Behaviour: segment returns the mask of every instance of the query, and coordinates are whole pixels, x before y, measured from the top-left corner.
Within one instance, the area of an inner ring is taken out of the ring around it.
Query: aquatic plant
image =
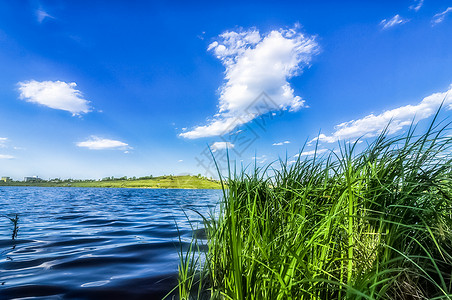
[[[231,299],[452,299],[452,138],[446,134],[451,124],[436,123],[436,116],[425,133],[418,135],[413,125],[404,136],[389,137],[386,130],[364,149],[358,152],[358,142],[341,144],[339,152],[300,158],[293,164],[281,159],[277,168],[274,163],[264,168],[255,168],[251,171],[231,172],[221,183],[227,183],[219,216],[205,219],[209,251],[198,255],[206,255],[203,269],[198,270],[197,277],[202,279],[203,294],[195,293],[192,298]],[[194,251],[191,247],[182,264],[186,270]],[[184,286],[186,280],[196,278],[181,271],[180,285]],[[190,291],[186,288],[182,297],[189,298]],[[190,281],[189,287],[197,285]]]
[[[13,224],[12,239],[13,241],[17,236],[19,227],[18,224],[19,218],[18,214],[15,214],[15,217],[10,217],[5,215],[4,217],[5,217],[10,220]]]
[[[203,285],[202,278],[199,276],[202,266],[200,254],[200,242],[197,237],[193,234],[187,250],[184,251],[183,247],[184,243],[182,240],[180,231],[176,221],[175,222],[178,233],[180,249],[178,251],[180,261],[178,269],[178,275],[179,273],[178,281],[179,283],[177,287],[180,300],[187,300],[195,294],[195,289],[197,298],[199,299],[201,294],[201,289]],[[194,227],[187,214],[184,212],[185,215],[191,228],[192,233],[196,232]]]

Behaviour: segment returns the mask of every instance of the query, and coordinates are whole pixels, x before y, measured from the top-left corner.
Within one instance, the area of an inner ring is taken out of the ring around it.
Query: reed
[[[4,215],[4,217],[10,220],[13,225],[13,226],[12,237],[11,235],[12,240],[16,240],[14,239],[18,237],[17,236],[19,228],[18,224],[19,218],[18,214],[14,214],[16,215],[14,217],[10,217],[6,215]]]
[[[424,134],[416,134],[415,125],[403,136],[389,138],[386,130],[363,150],[357,151],[357,143],[342,144],[339,151],[320,156],[301,158],[291,164],[283,160],[263,168],[230,173],[221,183],[227,185],[219,214],[216,218],[205,217],[208,251],[198,255],[205,255],[202,269],[198,268],[197,277],[201,279],[202,293],[193,293],[191,298],[230,299],[452,299],[452,138],[446,134],[450,124],[438,123],[434,120]],[[185,277],[185,270],[190,268],[189,260],[195,260],[192,248],[181,263],[182,267],[180,284],[195,277],[192,272]],[[189,289],[184,289],[184,297],[189,299]],[[185,286],[196,286],[192,281]]]

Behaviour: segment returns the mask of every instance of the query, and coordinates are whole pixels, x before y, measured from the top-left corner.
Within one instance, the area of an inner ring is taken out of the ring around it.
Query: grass
[[[224,201],[217,217],[205,217],[208,251],[197,255],[205,255],[203,262],[194,257],[192,247],[181,261],[179,295],[181,299],[203,298],[210,299],[452,299],[452,138],[446,135],[449,125],[436,124],[435,119],[425,134],[416,134],[414,125],[404,136],[391,138],[384,132],[362,151],[357,151],[358,143],[342,144],[339,152],[317,157],[299,158],[293,165],[284,161],[261,168],[229,174],[226,180],[229,189],[223,189]],[[196,285],[192,278],[203,279]]]
[[[53,182],[49,181],[37,182],[0,182],[0,186],[30,186],[53,187],[65,187],[69,186],[74,187],[88,187],[111,188],[168,188],[191,189],[221,189],[221,185],[219,182],[199,176],[194,176],[187,175],[183,176],[163,176],[145,179],[126,179],[104,180],[99,181],[93,180],[73,180],[69,182]]]

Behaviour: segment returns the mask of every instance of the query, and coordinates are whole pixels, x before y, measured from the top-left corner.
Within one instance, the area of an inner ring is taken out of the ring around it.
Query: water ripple
[[[17,240],[11,240],[12,224],[7,218],[0,218],[0,299],[18,299],[30,297],[36,299],[159,299],[166,295],[177,283],[178,248],[187,249],[193,234],[201,238],[205,238],[205,233],[202,229],[202,221],[192,209],[207,215],[221,198],[221,192],[207,190],[106,189],[12,187],[0,187],[0,203],[3,215],[12,216],[19,213],[19,232]],[[193,232],[185,214],[192,220],[195,231]],[[182,237],[182,245],[179,244],[179,233]]]

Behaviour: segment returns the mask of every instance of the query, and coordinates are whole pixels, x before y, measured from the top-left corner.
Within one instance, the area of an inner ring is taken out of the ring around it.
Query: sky
[[[389,130],[390,135],[403,134],[413,121],[427,124],[443,101],[441,119],[450,118],[452,111],[452,2],[423,0],[389,1],[248,1],[244,3],[232,1],[185,2],[181,1],[0,1],[0,175],[20,180],[24,177],[96,179],[106,177],[195,174],[215,177],[216,171],[211,159],[211,151],[222,167],[227,154],[239,165],[267,164],[281,158],[291,161],[299,155],[312,156],[316,143],[320,154],[336,148],[340,142],[372,139],[392,120]]]

